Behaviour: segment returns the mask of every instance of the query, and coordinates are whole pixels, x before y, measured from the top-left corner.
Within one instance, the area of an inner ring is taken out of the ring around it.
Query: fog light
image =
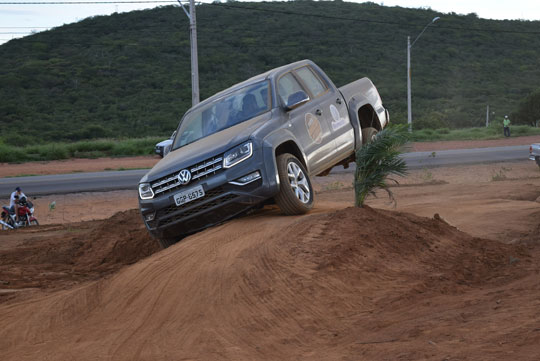
[[[260,171],[256,171],[239,178],[234,181],[228,182],[231,184],[243,186],[261,178]]]
[[[151,213],[150,213],[146,215],[145,216],[145,221],[149,222],[154,220],[155,216],[155,213],[153,212]]]

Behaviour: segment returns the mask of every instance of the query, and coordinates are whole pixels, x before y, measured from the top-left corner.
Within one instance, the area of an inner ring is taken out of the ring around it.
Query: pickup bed
[[[389,116],[374,85],[368,78],[362,78],[338,89],[323,71],[310,60],[304,60],[268,71],[214,95],[187,111],[180,121],[169,153],[139,181],[139,208],[148,231],[157,238],[163,247],[167,247],[186,235],[222,222],[251,208],[274,201],[286,215],[304,214],[312,208],[314,197],[310,177],[328,174],[335,165],[347,166],[354,161],[355,152],[388,124]]]
[[[540,167],[540,143],[536,143],[531,145],[529,151],[530,151],[529,158],[529,159],[534,160],[535,160],[538,166]]]

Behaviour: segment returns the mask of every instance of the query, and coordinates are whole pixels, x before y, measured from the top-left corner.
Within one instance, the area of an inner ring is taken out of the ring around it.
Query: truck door
[[[339,91],[329,84],[327,84],[317,72],[309,66],[306,66],[295,70],[295,71],[301,82],[310,92],[315,99],[319,99],[320,109],[322,113],[322,118],[325,122],[330,132],[330,137],[334,142],[333,147],[327,154],[329,165],[328,163],[327,168],[333,165],[336,161],[344,158],[350,154],[354,149],[354,131],[350,122],[345,101]]]
[[[310,97],[308,102],[288,112],[289,116],[289,125],[305,154],[308,171],[315,174],[324,170],[325,163],[329,155],[335,147],[332,139],[330,136],[330,130],[327,123],[323,118],[323,105],[321,97],[314,98],[312,94],[305,88],[300,83],[293,72],[288,72],[279,78],[277,84],[278,94],[281,99],[282,104],[288,104],[289,97],[300,91],[305,93]]]

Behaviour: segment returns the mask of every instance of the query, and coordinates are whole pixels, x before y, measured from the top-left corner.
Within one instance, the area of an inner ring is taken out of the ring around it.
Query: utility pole
[[[412,133],[412,122],[411,89],[411,75],[410,60],[411,56],[410,52],[412,47],[429,26],[441,18],[439,17],[434,17],[431,22],[426,25],[422,31],[411,44],[410,40],[410,36],[407,36],[407,97],[408,119],[408,131]]]
[[[411,78],[410,57],[410,51],[411,47],[410,42],[410,36],[407,36],[407,107],[408,113],[407,111],[408,117],[408,131],[412,133],[412,122],[411,91]]]
[[[190,21],[190,32],[191,54],[191,68],[192,90],[192,107],[199,103],[199,81],[198,66],[197,43],[196,20],[196,11],[195,7],[194,0],[190,0],[189,12],[185,9],[181,1],[177,0],[189,19]]]
[[[490,126],[489,125],[489,105],[487,105],[486,118],[486,127]]]

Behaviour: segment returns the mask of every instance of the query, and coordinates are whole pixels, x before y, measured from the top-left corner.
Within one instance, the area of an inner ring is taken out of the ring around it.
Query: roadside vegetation
[[[45,161],[78,158],[118,157],[148,155],[154,154],[155,144],[169,137],[169,133],[161,136],[127,139],[102,139],[71,142],[56,142],[18,147],[3,143],[0,139],[0,162],[11,162]],[[500,139],[504,138],[502,131],[502,124],[494,124],[488,127],[457,129],[444,128],[415,130],[407,136],[410,141],[415,142],[465,140],[477,140]],[[540,129],[524,125],[511,126],[512,137],[523,136],[540,135]]]
[[[480,140],[499,139],[504,138],[503,131],[502,122],[498,122],[486,127],[480,127],[457,129],[442,128],[436,129],[429,129],[414,130],[411,134],[410,140],[416,142],[442,141],[465,140]],[[540,129],[525,125],[511,125],[511,137],[540,135]]]
[[[406,39],[417,35],[430,20],[437,16],[442,17],[426,31],[414,48],[411,62],[414,130],[443,128],[441,132],[430,131],[437,137],[447,129],[481,127],[485,122],[486,109],[489,104],[490,118],[501,120],[507,113],[514,124],[534,124],[540,117],[537,110],[540,98],[532,95],[538,89],[540,48],[539,21],[501,21],[481,19],[475,15],[443,14],[432,10],[382,6],[372,2],[361,4],[341,1],[229,2],[197,5],[198,46],[201,99],[272,68],[309,57],[324,69],[339,87],[366,75],[374,82],[391,114],[392,124],[407,123]],[[4,43],[0,48],[0,136],[5,144],[17,146],[125,137],[168,136],[176,126],[180,117],[191,106],[190,45],[188,19],[179,6],[163,6],[155,9],[93,17]],[[66,157],[73,153],[56,144],[41,152]],[[522,110],[514,116],[525,100]]]
[[[149,155],[153,154],[155,144],[164,139],[161,137],[145,137],[147,138],[125,139],[111,139],[93,140],[68,143],[51,143],[16,147],[4,144],[0,142],[0,162],[19,162],[59,160],[71,158],[91,158],[132,156]]]

